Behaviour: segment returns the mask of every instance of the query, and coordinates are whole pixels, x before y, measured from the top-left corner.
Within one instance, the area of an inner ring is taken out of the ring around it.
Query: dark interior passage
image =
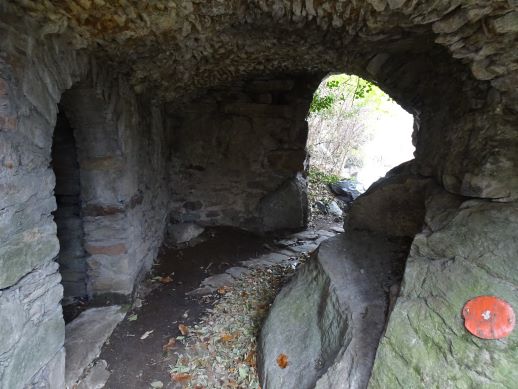
[[[86,280],[86,270],[85,253],[83,245],[83,229],[81,215],[80,177],[79,164],[77,158],[77,150],[73,130],[61,108],[57,120],[53,139],[52,154],[52,165],[56,178],[55,195],[57,203],[57,209],[54,213],[54,217],[57,227],[57,234],[60,245],[60,251],[57,259],[60,265],[60,269],[64,291],[63,305],[66,306],[83,299],[87,297]]]

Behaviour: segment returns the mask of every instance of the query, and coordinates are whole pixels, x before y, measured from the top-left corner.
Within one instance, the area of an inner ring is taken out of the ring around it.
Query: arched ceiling
[[[518,24],[518,2],[514,0],[327,0],[159,0],[148,2],[137,0],[69,0],[65,2],[56,0],[12,0],[16,8],[40,22],[42,35],[54,33],[68,33],[72,45],[90,50],[113,63],[126,74],[137,91],[152,90],[164,100],[173,100],[178,97],[252,75],[282,73],[324,73],[330,71],[351,71],[375,80],[395,95],[404,94],[394,82],[384,81],[379,69],[387,63],[392,62],[391,70],[396,71],[419,56],[420,77],[429,78],[436,68],[467,65],[476,79],[490,81],[504,95],[511,108],[518,99],[513,83],[517,80],[518,58],[517,42]]]

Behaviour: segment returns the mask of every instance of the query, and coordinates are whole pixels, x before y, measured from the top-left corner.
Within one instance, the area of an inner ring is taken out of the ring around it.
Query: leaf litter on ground
[[[239,279],[230,287],[218,292],[219,296],[212,309],[208,309],[200,321],[190,329],[188,335],[179,339],[186,347],[180,352],[175,352],[178,358],[176,364],[170,367],[171,381],[183,384],[184,389],[260,389],[256,366],[257,338],[262,324],[274,299],[281,287],[294,272],[293,268],[287,264],[286,266],[277,265],[261,269],[256,269]]]
[[[146,331],[140,338],[142,340],[143,340],[149,337],[154,331],[155,330],[148,330],[150,331]]]

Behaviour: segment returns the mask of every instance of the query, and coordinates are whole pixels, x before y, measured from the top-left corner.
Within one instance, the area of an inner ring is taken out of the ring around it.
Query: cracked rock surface
[[[311,259],[301,267],[294,278],[277,296],[262,330],[259,345],[258,366],[263,389],[287,388],[363,388],[367,384],[379,340],[384,327],[386,313],[389,303],[387,292],[392,284],[400,282],[401,266],[406,252],[404,244],[390,242],[386,237],[368,232],[348,232],[324,241]],[[277,357],[282,354],[287,355],[288,365],[284,369],[279,366]]]
[[[516,271],[518,212],[517,204],[502,204],[469,199],[457,209],[451,209],[446,219],[435,210],[427,215],[429,223],[441,215],[443,222],[417,235],[412,245],[406,268],[401,292],[391,316],[386,333],[379,347],[369,388],[408,387],[422,388],[430,386],[464,388],[482,387],[493,388],[512,388],[518,380],[518,333],[515,329],[509,337],[498,340],[482,340],[465,331],[461,310],[467,301],[479,295],[494,295],[505,300],[516,309],[518,305],[518,277]]]

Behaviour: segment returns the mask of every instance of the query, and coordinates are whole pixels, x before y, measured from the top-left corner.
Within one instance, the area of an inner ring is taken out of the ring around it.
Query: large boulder
[[[308,211],[307,186],[306,180],[300,173],[297,176],[286,181],[275,191],[267,195],[260,201],[259,208],[259,214],[262,221],[261,229],[264,231],[270,231],[288,229],[299,229],[305,227],[307,223]]]
[[[166,228],[165,243],[172,246],[188,242],[196,238],[202,234],[205,229],[201,226],[195,223],[169,223]]]
[[[322,243],[316,255],[300,269],[291,281],[277,296],[260,334],[258,368],[263,389],[362,388],[367,385],[377,346],[383,330],[388,303],[387,293],[391,285],[398,282],[397,274],[390,271],[404,260],[406,253],[399,244],[390,241],[382,236],[366,232],[353,232],[328,239]],[[286,355],[289,364],[283,369],[278,365],[277,358],[282,354]]]
[[[386,176],[376,182],[363,194],[353,202],[345,225],[352,229],[367,230],[385,234],[390,236],[411,237],[420,232],[423,225],[425,214],[425,200],[427,191],[434,186],[433,180],[420,176],[416,173],[413,161],[409,161],[389,171]]]
[[[355,200],[362,193],[359,189],[357,184],[353,181],[349,180],[344,180],[331,183],[327,185],[332,194],[336,196],[340,200],[346,203],[349,203]]]
[[[479,200],[466,201],[459,207],[454,207],[455,200],[445,193],[428,201],[427,230],[415,237],[407,263],[401,292],[390,318],[386,333],[379,346],[369,388],[426,388],[430,387],[451,388],[513,388],[518,381],[518,329],[506,338],[498,340],[482,340],[468,333],[464,326],[461,310],[467,301],[479,295],[494,295],[507,301],[516,311],[518,307],[518,269],[516,265],[518,246],[516,235],[518,228],[518,203],[497,203]]]

